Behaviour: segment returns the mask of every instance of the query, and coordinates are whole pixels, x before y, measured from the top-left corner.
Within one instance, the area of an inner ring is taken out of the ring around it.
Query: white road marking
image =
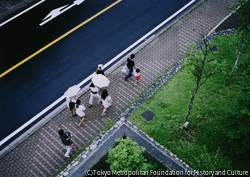
[[[42,23],[38,24],[41,26],[45,24],[56,17],[68,10],[76,5],[78,5],[82,3],[82,2],[86,0],[76,0],[73,2],[74,3],[70,5],[70,4],[60,7],[51,11],[42,21]]]
[[[27,9],[23,11],[11,18],[0,24],[0,27],[11,21],[16,18],[28,11],[40,4],[46,0],[42,0],[40,1]]]
[[[149,32],[134,43],[122,52],[105,64],[103,68],[104,69],[120,57],[127,52],[146,38],[164,25],[180,13],[197,0],[193,0],[191,1],[180,9],[175,13],[161,23]],[[20,127],[5,138],[0,142],[0,146],[4,144],[7,141],[18,133],[25,128],[34,121],[44,114],[54,106],[65,99],[65,96],[62,96],[59,98],[54,102],[42,111],[27,122]],[[80,86],[80,87],[92,78],[95,73],[95,72],[89,76],[77,85]]]

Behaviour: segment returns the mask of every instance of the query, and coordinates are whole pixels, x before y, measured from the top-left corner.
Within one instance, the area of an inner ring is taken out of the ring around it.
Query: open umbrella
[[[80,89],[81,88],[77,85],[75,85],[69,88],[68,89],[64,94],[64,95],[66,98],[66,99],[70,97],[75,96]]]
[[[106,87],[108,86],[110,82],[107,77],[101,74],[97,74],[93,76],[92,81],[94,85],[101,88]]]

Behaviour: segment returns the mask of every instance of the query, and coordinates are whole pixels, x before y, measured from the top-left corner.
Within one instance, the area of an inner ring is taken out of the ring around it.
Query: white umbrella
[[[93,76],[92,81],[94,85],[101,88],[106,87],[108,86],[110,82],[107,77],[101,74],[97,74]]]
[[[69,88],[68,89],[64,94],[64,95],[66,98],[66,99],[70,97],[75,96],[80,89],[81,88],[77,85],[75,85]]]

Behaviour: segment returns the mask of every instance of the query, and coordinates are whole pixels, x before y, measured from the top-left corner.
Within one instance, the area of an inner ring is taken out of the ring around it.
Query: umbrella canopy
[[[107,77],[101,74],[97,74],[93,76],[92,81],[94,85],[101,88],[106,87],[108,86],[110,82]]]
[[[81,88],[77,85],[75,85],[69,88],[68,89],[64,94],[65,97],[68,98],[76,95],[77,93],[80,89]]]

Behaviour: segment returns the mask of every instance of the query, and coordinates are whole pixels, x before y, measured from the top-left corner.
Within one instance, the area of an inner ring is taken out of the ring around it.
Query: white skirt
[[[108,108],[110,105],[111,107],[112,101],[110,96],[107,96],[105,100],[102,99],[102,103],[104,107],[104,108]]]

